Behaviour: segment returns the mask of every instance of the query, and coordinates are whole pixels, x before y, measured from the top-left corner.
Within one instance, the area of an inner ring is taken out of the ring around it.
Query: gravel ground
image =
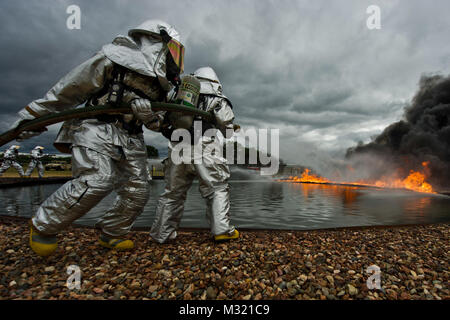
[[[0,224],[0,299],[450,299],[449,286],[449,224],[428,225],[424,226],[354,228],[318,231],[244,231],[238,241],[215,245],[207,231],[182,231],[175,242],[163,245],[150,242],[147,233],[133,231],[130,236],[138,245],[133,252],[118,252],[100,248],[96,242],[96,230],[71,227],[59,236],[59,247],[56,254],[46,259],[35,256],[27,245],[28,229],[26,221],[1,217]],[[66,286],[68,265],[78,265],[82,271],[82,284],[79,290],[69,290]],[[369,290],[365,282],[369,276],[365,269],[376,264],[381,270],[381,290]]]

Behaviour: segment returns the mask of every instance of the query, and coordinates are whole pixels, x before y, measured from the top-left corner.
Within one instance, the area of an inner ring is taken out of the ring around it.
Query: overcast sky
[[[200,66],[211,66],[216,70],[223,85],[225,93],[233,103],[237,121],[243,128],[280,128],[281,157],[292,163],[311,165],[317,155],[341,156],[345,149],[380,133],[385,126],[401,118],[402,110],[415,93],[420,75],[426,73],[450,74],[450,15],[450,4],[448,0],[430,2],[426,1],[363,1],[359,0],[269,1],[265,0],[231,1],[191,0],[187,1],[63,0],[17,0],[2,1],[0,16],[0,41],[2,48],[0,52],[0,128],[3,133],[15,118],[14,114],[32,100],[42,97],[51,86],[74,67],[90,57],[118,34],[126,34],[127,30],[148,19],[160,19],[176,26],[186,47],[186,72],[190,73]],[[53,125],[47,133],[23,143],[23,152],[37,144],[45,145],[50,152],[59,125]],[[77,4],[82,10],[81,30],[66,29],[67,7],[71,4]],[[367,7],[373,3],[381,8],[381,30],[370,30],[366,27]],[[146,143],[157,146],[163,154],[167,144],[160,135],[146,131]]]

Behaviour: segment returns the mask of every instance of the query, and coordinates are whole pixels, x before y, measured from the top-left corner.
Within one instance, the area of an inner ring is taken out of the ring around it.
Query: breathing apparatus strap
[[[124,67],[116,65],[114,65],[112,76],[112,83],[110,83],[109,88],[109,92],[107,100],[110,105],[115,106],[116,106],[122,103],[123,94],[125,89],[124,81],[125,75],[127,71]]]
[[[167,44],[171,39],[172,41],[172,37],[168,34],[166,30],[162,29],[160,29],[160,35],[161,37],[163,42]]]
[[[110,101],[110,98],[112,94],[112,89],[113,85],[116,81],[120,83],[120,79],[121,79],[123,83],[124,76],[125,78],[126,69],[123,67],[117,64],[113,63],[113,66],[112,75],[111,79],[108,79],[102,88],[89,99],[87,105],[90,105],[95,106],[99,104],[99,99],[107,94],[108,94],[108,103],[112,105],[114,104]],[[122,90],[122,95],[118,96],[119,100],[123,97],[123,92]],[[116,101],[115,105],[119,104],[121,101]],[[120,76],[118,75],[121,74]]]
[[[129,86],[124,83],[124,79],[127,73],[131,72],[126,68],[114,63],[111,79],[107,81],[102,89],[89,99],[89,103],[87,104],[94,106],[99,104],[99,99],[107,94],[108,94],[108,98],[107,103],[113,106],[121,105],[122,103],[123,95],[126,91],[134,93],[141,98],[151,100],[145,93],[138,89]]]
[[[89,100],[91,105],[97,105],[100,98],[108,94],[107,103],[113,106],[118,106],[122,104],[123,96],[125,91],[130,91],[142,98],[149,99],[149,97],[139,90],[128,86],[124,82],[125,74],[130,71],[128,69],[117,64],[114,64],[111,79],[106,83],[102,89]],[[131,122],[125,122],[122,115],[112,115],[104,114],[96,116],[97,120],[108,123],[119,123],[123,129],[127,130],[131,134],[138,134],[143,132],[142,125],[138,125],[136,120],[132,120]]]

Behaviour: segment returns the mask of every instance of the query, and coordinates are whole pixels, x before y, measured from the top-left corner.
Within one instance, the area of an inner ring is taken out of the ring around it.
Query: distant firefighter
[[[24,175],[23,169],[21,165],[16,161],[16,158],[18,154],[18,149],[21,147],[17,145],[13,145],[4,153],[4,157],[3,162],[0,168],[0,176],[8,169],[12,166],[13,167],[17,170],[21,177],[25,176]]]
[[[37,166],[38,170],[38,174],[40,178],[42,178],[44,174],[44,170],[45,170],[41,160],[45,155],[43,152],[44,147],[40,146],[36,146],[31,152],[31,160],[27,169],[25,173],[25,176],[30,176],[33,171]]]

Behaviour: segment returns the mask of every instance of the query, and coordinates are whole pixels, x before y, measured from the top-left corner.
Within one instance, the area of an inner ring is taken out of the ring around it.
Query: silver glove
[[[150,100],[146,99],[134,99],[131,103],[131,107],[134,114],[136,118],[143,122],[145,126],[146,125],[158,118],[155,116],[155,112],[153,112],[151,108],[151,104]]]

